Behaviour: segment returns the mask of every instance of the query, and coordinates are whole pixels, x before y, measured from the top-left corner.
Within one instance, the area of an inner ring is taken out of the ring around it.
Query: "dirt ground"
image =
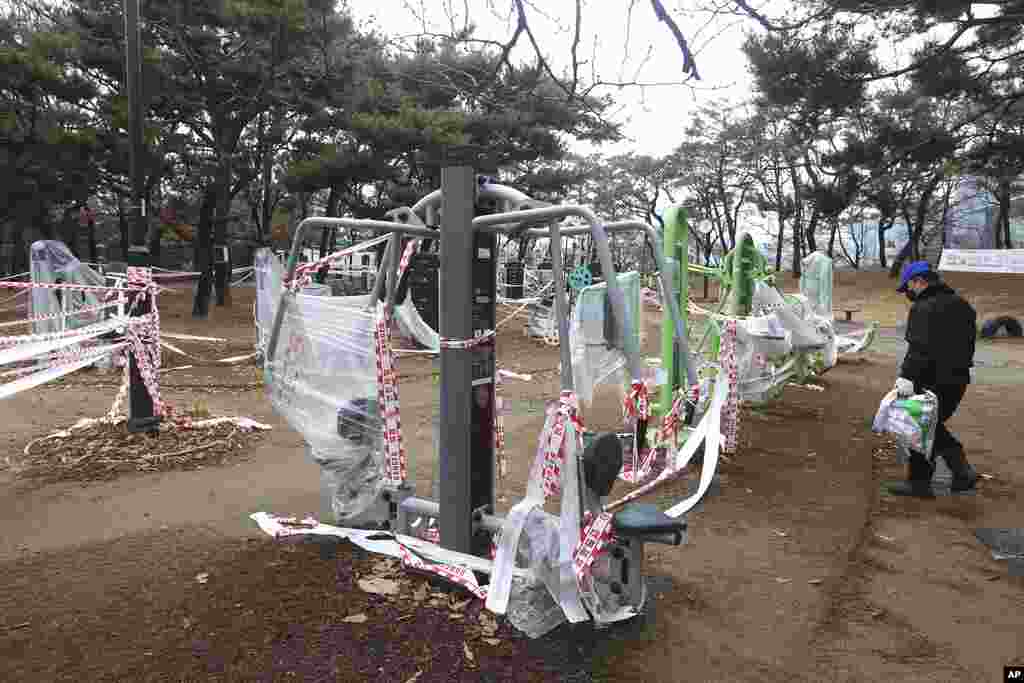
[[[272,413],[255,366],[213,367],[164,353],[164,367],[195,365],[162,375],[165,396],[184,410],[200,399],[214,415],[243,415],[274,426],[249,451],[220,465],[185,471],[125,475],[111,482],[28,485],[0,468],[0,681],[318,680],[452,681],[584,680],[693,681],[995,681],[1005,665],[1024,662],[1024,577],[1014,576],[973,537],[977,527],[1022,527],[1024,468],[1018,455],[1024,424],[1018,422],[1021,345],[979,341],[979,352],[1002,363],[973,386],[951,424],[984,479],[977,494],[914,502],[885,496],[879,483],[902,475],[890,445],[869,430],[879,399],[892,385],[899,359],[891,343],[835,368],[819,381],[825,392],[789,386],[778,403],[742,412],[740,452],[721,467],[721,490],[689,515],[690,543],[680,548],[652,547],[648,551],[651,598],[647,613],[627,624],[600,631],[566,628],[541,641],[526,641],[505,625],[489,635],[480,630],[479,602],[460,607],[447,596],[410,600],[424,579],[399,575],[406,589],[397,597],[371,595],[354,587],[380,560],[348,545],[286,544],[263,537],[247,515],[257,511],[319,515],[318,468],[303,455],[301,438]],[[504,384],[514,409],[505,422],[512,472],[500,489],[500,508],[519,500],[542,420],[541,401],[557,396],[557,352],[510,328],[499,337],[500,366],[534,374],[534,381]],[[16,459],[30,440],[108,410],[120,376],[91,371],[24,393],[0,404],[4,432],[0,455]],[[248,353],[253,344],[252,289],[238,288],[231,308],[215,308],[209,321],[191,321],[189,291],[164,295],[160,303],[164,331],[228,338],[229,342],[174,342],[193,356],[212,359]],[[436,464],[430,441],[438,390],[429,358],[400,359],[403,422],[412,478],[420,493],[429,494]],[[834,300],[860,303],[859,320],[878,320],[895,340],[907,306],[884,273],[839,273]],[[1024,281],[958,273],[947,278],[976,304],[981,318],[1007,313],[1024,316]],[[584,417],[589,429],[617,429],[619,406],[613,390],[602,392]],[[666,505],[685,497],[687,483],[681,480],[651,495],[650,501]],[[655,356],[658,314],[649,312],[646,351]]]

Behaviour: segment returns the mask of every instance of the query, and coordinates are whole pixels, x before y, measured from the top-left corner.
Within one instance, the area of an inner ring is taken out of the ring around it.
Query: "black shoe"
[[[935,496],[930,481],[909,480],[905,481],[886,484],[887,491],[892,495],[901,496],[923,498],[934,498]]]
[[[906,481],[887,484],[886,488],[891,495],[925,498],[935,498],[931,485],[931,481],[934,473],[934,468],[921,453],[911,452]]]
[[[969,464],[965,456],[963,449],[955,447],[938,452],[938,455],[944,459],[953,476],[950,488],[952,492],[956,493],[969,491],[975,489],[978,477],[974,467]]]

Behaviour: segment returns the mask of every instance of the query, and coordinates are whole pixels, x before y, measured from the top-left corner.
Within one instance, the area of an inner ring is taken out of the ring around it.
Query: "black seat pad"
[[[615,532],[625,536],[634,536],[648,534],[667,534],[680,532],[686,528],[686,522],[668,516],[655,505],[639,503],[630,503],[614,514],[612,523]]]
[[[623,466],[623,448],[616,433],[603,433],[598,436],[585,448],[583,456],[584,481],[586,486],[598,496],[602,498],[609,495]]]

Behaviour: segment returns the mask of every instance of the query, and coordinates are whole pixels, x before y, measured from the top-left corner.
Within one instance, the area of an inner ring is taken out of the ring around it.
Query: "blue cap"
[[[927,261],[915,261],[908,264],[902,270],[899,287],[897,289],[898,292],[903,292],[907,290],[908,284],[913,278],[921,276],[932,271],[930,265]]]

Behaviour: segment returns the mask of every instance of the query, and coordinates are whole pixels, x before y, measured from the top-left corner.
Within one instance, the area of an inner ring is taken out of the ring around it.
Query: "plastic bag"
[[[895,388],[883,398],[873,423],[872,430],[876,433],[885,433],[894,437],[900,445],[908,449],[930,456],[933,448],[939,410],[938,400],[935,394],[929,391],[900,400]]]

